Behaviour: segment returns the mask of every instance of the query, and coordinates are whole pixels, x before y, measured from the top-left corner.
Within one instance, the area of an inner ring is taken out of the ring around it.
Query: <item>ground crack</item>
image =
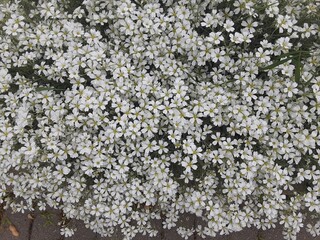
[[[33,212],[29,214],[32,216],[29,218],[30,220],[28,231],[28,240],[31,240],[32,233],[34,220],[35,218],[34,217],[34,213]]]

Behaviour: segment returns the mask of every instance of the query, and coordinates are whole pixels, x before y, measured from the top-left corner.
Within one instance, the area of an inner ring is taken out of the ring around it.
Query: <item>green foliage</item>
[[[306,51],[293,51],[283,54],[279,55],[273,62],[272,64],[265,67],[260,68],[260,70],[265,71],[274,69],[283,64],[287,62],[291,61],[295,67],[295,74],[294,76],[295,82],[300,83],[301,72],[302,66],[303,68],[302,62],[304,59],[310,56],[310,52]]]

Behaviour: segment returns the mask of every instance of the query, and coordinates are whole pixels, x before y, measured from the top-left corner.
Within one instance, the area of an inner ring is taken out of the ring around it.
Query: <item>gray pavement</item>
[[[33,213],[27,212],[23,214],[19,213],[12,213],[9,211],[0,212],[0,218],[1,222],[0,227],[0,240],[122,240],[120,236],[111,238],[103,237],[86,228],[81,221],[71,220],[70,224],[76,226],[77,230],[74,236],[66,238],[60,235],[60,227],[57,223],[61,220],[62,215],[60,211],[54,210],[49,210],[45,212],[35,212]],[[264,231],[253,228],[242,230],[242,231],[222,236],[217,236],[214,238],[205,238],[208,240],[283,240],[281,226],[277,226],[276,228]],[[177,233],[175,229],[166,230],[162,228],[161,221],[158,220],[153,223],[159,231],[158,236],[154,237],[144,236],[140,234],[135,237],[135,240],[183,240]],[[197,220],[193,215],[184,215],[178,223],[178,226],[193,227]],[[314,238],[303,229],[298,235],[297,240],[320,240],[320,237]],[[9,225],[14,225],[19,233],[17,237],[13,236],[9,229]],[[198,240],[203,239],[196,235],[191,235],[188,240]]]

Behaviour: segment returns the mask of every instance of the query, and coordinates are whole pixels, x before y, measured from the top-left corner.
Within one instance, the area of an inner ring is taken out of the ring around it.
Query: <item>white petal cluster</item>
[[[285,239],[294,239],[304,224],[305,217],[320,217],[320,99],[319,2],[306,0],[294,1],[268,0],[82,0],[15,0],[0,5],[0,202],[16,211],[22,211],[50,207],[62,210],[67,218],[81,219],[92,230],[104,236],[110,236],[120,230],[125,239],[131,239],[139,233],[155,236],[157,232],[152,224],[154,219],[162,219],[163,228],[177,227],[179,234],[186,239],[195,233],[203,237],[229,233],[253,226],[262,229],[274,227],[277,222],[283,225]],[[192,213],[203,220],[191,229],[179,225],[181,213]],[[318,221],[306,228],[315,236],[320,234]],[[73,227],[64,225],[60,233],[68,237],[74,233]]]

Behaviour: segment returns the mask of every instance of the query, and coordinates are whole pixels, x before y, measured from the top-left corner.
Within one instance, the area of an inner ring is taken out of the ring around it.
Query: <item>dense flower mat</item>
[[[131,239],[138,233],[154,236],[158,232],[150,225],[151,219],[163,219],[164,228],[174,227],[181,213],[193,213],[202,219],[196,229],[178,228],[179,234],[185,238],[195,233],[201,236],[213,236],[241,230],[246,227],[271,228],[277,223],[283,224],[285,239],[293,239],[303,226],[305,216],[320,218],[320,75],[319,71],[320,53],[319,37],[320,3],[312,0],[161,0],[19,0],[2,0],[0,7],[0,202],[16,211],[52,208],[62,209],[67,218],[81,219],[88,227],[104,236],[112,235],[116,228],[120,228],[125,239]],[[320,234],[320,221],[306,227],[315,236]],[[73,234],[74,229],[64,223],[61,233],[68,237]]]

